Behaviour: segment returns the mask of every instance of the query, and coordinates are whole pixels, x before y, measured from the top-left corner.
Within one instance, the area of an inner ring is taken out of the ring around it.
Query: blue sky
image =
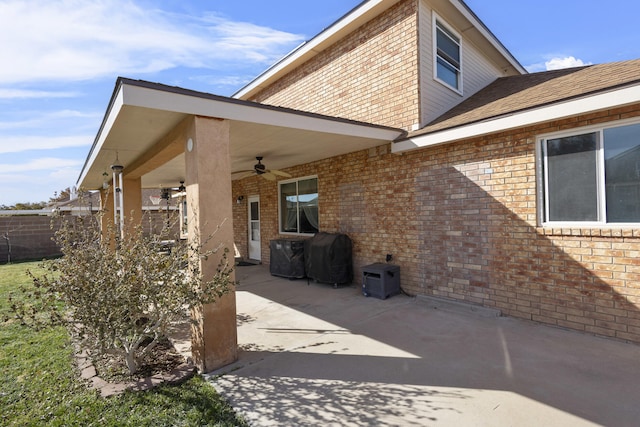
[[[56,192],[74,185],[104,114],[118,76],[147,80],[222,95],[231,95],[300,43],[311,38],[360,3],[360,0],[325,0],[319,1],[265,0],[99,0],[0,0],[0,176],[0,205],[49,200]],[[584,0],[466,0],[467,4],[529,71],[640,58],[640,31],[637,27],[640,5],[636,0],[618,0],[608,3]]]

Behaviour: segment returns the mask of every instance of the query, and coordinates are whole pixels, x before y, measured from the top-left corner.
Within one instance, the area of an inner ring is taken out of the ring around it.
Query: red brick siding
[[[339,117],[408,129],[419,122],[417,4],[416,0],[405,0],[346,37],[334,46],[316,56],[252,98],[253,101]]]
[[[286,170],[296,177],[317,175],[319,180],[320,231],[347,233],[353,240],[355,278],[360,281],[361,267],[372,262],[384,262],[386,254],[392,254],[395,263],[401,266],[402,287],[411,294],[434,295],[498,308],[508,315],[592,333],[640,342],[640,229],[578,229],[558,230],[537,227],[535,151],[535,136],[540,134],[640,115],[639,105],[451,144],[395,155],[385,146],[299,166]],[[245,195],[245,203],[235,206],[234,219],[238,245],[246,257],[247,221],[246,197],[254,193],[261,196],[263,262],[269,263],[268,242],[278,236],[277,205],[277,184],[255,177],[233,183],[234,197]]]

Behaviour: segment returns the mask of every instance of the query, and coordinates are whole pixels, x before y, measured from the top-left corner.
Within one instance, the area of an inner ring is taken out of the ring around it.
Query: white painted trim
[[[124,85],[121,85],[107,113],[103,126],[100,128],[96,142],[92,148],[91,155],[87,160],[80,176],[77,181],[77,183],[84,182],[86,176],[101,150],[104,143],[124,104]]]
[[[561,131],[547,133],[536,136],[536,145],[535,149],[536,161],[536,181],[539,189],[537,199],[538,225],[545,228],[629,228],[637,227],[639,223],[608,223],[606,204],[606,194],[604,144],[604,132],[608,129],[640,124],[640,117],[626,119],[573,128]],[[549,216],[548,183],[548,172],[546,146],[544,142],[550,139],[562,138],[589,133],[596,133],[596,152],[597,160],[596,164],[598,204],[597,209],[598,221],[583,222],[575,221],[548,221]]]
[[[448,89],[462,96],[463,92],[463,38],[448,22],[434,11],[432,11],[432,28],[433,78],[435,81],[441,84]],[[459,50],[460,63],[457,77],[458,81],[458,87],[454,87],[438,77],[438,55],[437,40],[438,22],[449,32],[458,39],[457,43]]]
[[[278,209],[278,230],[279,234],[283,235],[298,236],[313,236],[315,233],[310,233],[288,232],[282,230],[282,218],[281,193],[281,188],[283,184],[293,183],[297,183],[301,181],[313,179],[317,179],[318,191],[318,198],[320,193],[320,181],[317,175],[310,175],[297,178],[293,178],[285,180],[278,181],[277,199]],[[320,204],[318,200],[318,228],[320,231]],[[296,193],[298,194],[298,187],[296,184]]]
[[[546,164],[546,157],[544,154],[544,149],[541,138],[537,137],[535,143],[535,160],[536,182],[536,224],[539,228],[543,225],[544,219],[548,216],[545,198],[548,191],[546,187],[546,180],[544,176],[545,170],[547,169]]]
[[[398,137],[402,131],[396,129],[375,127],[362,124],[348,122],[265,107],[258,104],[254,106],[236,102],[193,96],[186,94],[167,92],[162,90],[125,84],[121,88],[124,105],[162,110],[186,114],[213,117],[224,119],[276,126],[327,133],[390,141]]]
[[[450,2],[480,33],[483,37],[491,43],[494,47],[516,70],[522,74],[527,74],[528,72],[501,43],[487,28],[470,9],[470,8],[458,0],[450,0]]]
[[[542,139],[550,139],[559,138],[593,132],[601,130],[625,126],[636,124],[640,124],[640,117],[632,117],[632,118],[617,120],[612,120],[608,122],[603,122],[590,125],[572,128],[559,131],[544,133],[536,136],[539,142]],[[638,102],[640,102],[639,98]]]
[[[370,0],[363,3],[322,32],[310,40],[301,45],[232,96],[238,99],[248,99],[256,92],[268,86],[272,81],[285,73],[291,68],[303,62],[316,55],[349,33],[380,14],[398,2],[400,0]],[[527,74],[526,70],[473,13],[468,7],[458,0],[449,0],[449,1],[514,68],[522,74]]]
[[[392,152],[397,153],[437,145],[450,143],[461,140],[536,124],[606,109],[621,107],[625,105],[640,102],[640,85],[635,85],[598,94],[515,113],[480,122],[408,138],[392,144]]]
[[[262,252],[262,243],[261,239],[262,233],[261,226],[262,224],[260,195],[251,195],[247,197],[247,214],[248,232],[247,255],[249,259],[257,261],[262,261],[261,250]],[[254,221],[251,217],[251,206],[252,202],[258,202],[258,220],[254,220],[258,223],[258,231],[259,237],[257,241],[252,238],[253,231],[252,224]],[[252,242],[258,242],[253,245]],[[256,255],[258,256],[251,256]]]

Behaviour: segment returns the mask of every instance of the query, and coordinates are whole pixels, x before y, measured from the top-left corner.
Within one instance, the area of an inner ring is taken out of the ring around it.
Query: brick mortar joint
[[[640,229],[634,228],[607,228],[603,227],[599,228],[562,227],[550,227],[538,226],[534,228],[539,235],[548,236],[586,237],[598,237],[614,239],[618,239],[622,238],[627,239],[635,239],[640,240]]]

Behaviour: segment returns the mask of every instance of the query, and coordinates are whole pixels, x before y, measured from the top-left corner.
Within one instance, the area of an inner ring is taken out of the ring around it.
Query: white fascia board
[[[392,153],[399,153],[410,150],[454,142],[484,135],[537,124],[601,110],[620,107],[629,104],[640,102],[640,85],[638,85],[595,95],[516,113],[490,120],[409,138],[392,144]]]
[[[389,128],[383,128],[310,115],[282,110],[265,106],[249,105],[238,101],[200,97],[123,84],[124,105],[176,112],[179,113],[276,126],[327,133],[383,140],[389,142],[399,137],[403,131],[397,129]]]
[[[362,4],[350,13],[313,38],[309,41],[303,44],[270,68],[232,96],[233,98],[242,99],[247,99],[255,91],[263,87],[268,86],[270,80],[294,64],[298,65],[299,61],[304,58],[314,56],[325,49],[327,43],[331,44],[336,40],[342,37],[353,29],[357,28],[383,11],[396,4],[399,0],[371,0]]]
[[[469,7],[456,0],[452,0],[451,3],[480,33],[483,37],[491,43],[494,47],[504,58],[508,60],[511,65],[522,74],[526,74],[529,72],[523,67],[497,38],[494,34],[492,34],[473,12],[471,12]]]
[[[87,159],[83,169],[77,181],[77,185],[83,182],[86,176],[101,150],[103,145],[113,126],[124,104],[123,85],[120,85],[117,93],[114,97],[109,109],[106,114],[105,118],[94,143],[91,150],[90,157]]]

